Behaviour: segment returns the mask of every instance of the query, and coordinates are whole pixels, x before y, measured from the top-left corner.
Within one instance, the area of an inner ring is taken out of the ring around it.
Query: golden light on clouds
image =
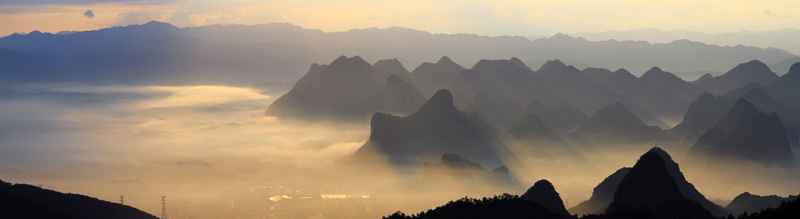
[[[140,104],[136,108],[142,109],[161,108],[190,107],[208,107],[230,102],[248,101],[252,100],[259,101],[265,101],[271,97],[260,93],[256,89],[219,86],[189,86],[177,87],[155,86],[141,88],[148,92],[157,92],[170,93],[166,97]]]
[[[716,0],[706,1],[634,1],[614,0],[598,1],[586,0],[564,1],[417,1],[373,1],[355,0],[333,1],[225,1],[199,0],[195,1],[121,1],[80,4],[64,4],[42,3],[18,4],[10,3],[0,4],[0,19],[4,24],[0,29],[0,35],[37,30],[52,32],[68,30],[89,30],[121,25],[138,24],[154,20],[171,23],[180,27],[220,24],[260,24],[276,22],[287,22],[308,28],[321,29],[325,31],[343,31],[360,28],[399,26],[429,31],[435,33],[476,33],[486,35],[531,35],[552,34],[558,32],[596,32],[608,30],[624,30],[653,27],[666,30],[685,30],[715,32],[738,31],[743,29],[756,31],[795,28],[800,22],[800,2],[794,0],[752,1],[737,0],[729,1]],[[88,10],[93,10],[96,16],[90,19],[82,14]]]

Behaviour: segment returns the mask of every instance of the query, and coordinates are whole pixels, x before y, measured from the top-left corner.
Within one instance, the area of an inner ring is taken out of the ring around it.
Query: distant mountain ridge
[[[14,34],[0,39],[0,47],[26,54],[31,58],[27,63],[49,63],[53,69],[20,72],[20,68],[8,67],[0,68],[0,79],[24,82],[61,82],[143,84],[209,83],[240,84],[269,81],[293,81],[299,79],[309,63],[318,63],[343,54],[358,55],[377,59],[395,57],[408,64],[414,65],[446,55],[455,60],[467,63],[475,63],[482,59],[517,57],[522,60],[549,60],[556,59],[573,60],[597,67],[615,69],[624,68],[634,72],[643,72],[655,65],[674,72],[711,70],[721,71],[735,64],[756,59],[772,64],[795,56],[783,50],[748,47],[722,47],[687,41],[678,41],[661,44],[609,41],[593,42],[560,34],[547,38],[532,40],[522,37],[491,37],[468,34],[436,34],[404,28],[366,29],[327,33],[319,30],[307,29],[289,24],[243,25],[216,25],[186,28],[178,28],[166,23],[151,22],[144,24],[59,35],[37,32],[26,34]],[[24,73],[38,73],[48,77],[29,77]]]

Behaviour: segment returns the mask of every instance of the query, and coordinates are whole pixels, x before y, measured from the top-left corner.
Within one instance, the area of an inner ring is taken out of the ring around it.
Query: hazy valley
[[[791,215],[800,189],[800,66],[796,55],[783,49],[748,46],[720,46],[685,40],[655,43],[640,41],[591,41],[562,34],[538,39],[481,36],[473,34],[438,34],[398,27],[329,32],[280,23],[261,25],[217,25],[178,28],[167,23],[151,22],[145,24],[57,34],[34,32],[0,37],[0,179],[13,184],[0,183],[0,207],[13,218],[153,218],[162,213],[161,196],[166,195],[169,218],[401,218],[432,209],[419,218],[505,217],[564,218],[720,218],[785,206],[766,215]]]

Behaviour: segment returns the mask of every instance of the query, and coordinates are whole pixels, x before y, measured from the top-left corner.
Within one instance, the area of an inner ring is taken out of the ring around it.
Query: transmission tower
[[[124,205],[124,195],[120,195],[120,204],[123,205]]]
[[[166,204],[165,200],[166,196],[161,196],[162,200],[162,206],[161,215],[160,219],[167,219]]]

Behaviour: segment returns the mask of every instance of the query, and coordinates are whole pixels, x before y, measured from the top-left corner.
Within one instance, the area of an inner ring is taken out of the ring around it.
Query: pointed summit
[[[694,101],[699,95],[705,92],[703,89],[683,80],[672,73],[666,72],[657,67],[653,67],[640,77],[640,79],[666,92],[687,103]]]
[[[553,212],[561,214],[563,216],[570,216],[569,212],[566,210],[563,202],[559,194],[554,187],[549,181],[543,179],[538,181],[524,193],[521,197],[524,199],[529,200],[535,202]]]
[[[550,71],[561,71],[566,68],[567,68],[567,65],[558,59],[554,59],[556,60],[549,60],[544,63],[537,71],[537,72],[541,72],[545,71],[549,72]]]
[[[766,64],[757,60],[754,60],[749,62],[740,64],[722,75],[709,80],[699,81],[696,82],[697,85],[717,95],[726,93],[752,82],[762,85],[766,85],[774,81],[780,77],[770,70]]]
[[[290,91],[274,101],[267,110],[268,115],[305,119],[364,120],[369,119],[370,115],[378,109],[376,97],[384,90],[384,86],[389,75],[376,69],[358,56],[351,57],[341,56],[328,65],[312,65],[307,74],[297,81]]]
[[[670,140],[671,138],[664,130],[658,127],[645,124],[621,103],[617,103],[601,108],[586,120],[575,132],[575,134],[589,141],[605,144],[614,143],[639,143],[663,140]]]
[[[464,68],[454,62],[446,56],[442,56],[437,63],[424,62],[412,71],[411,74],[412,79],[420,85],[418,88],[426,95],[433,93],[437,90],[444,88],[451,84],[454,79],[460,71],[464,70]]]
[[[645,153],[622,180],[614,194],[614,200],[609,206],[605,213],[623,214],[628,213],[642,209],[649,209],[653,213],[663,218],[714,218],[714,216],[699,203],[688,199],[683,196],[678,185],[669,172],[666,161],[657,150]]]
[[[398,59],[383,59],[385,60],[380,60],[378,61],[372,66],[376,68],[376,69],[400,76],[402,76],[410,74],[410,73],[402,64]]]
[[[655,67],[655,66],[653,67],[647,71],[646,71],[644,75],[651,74],[663,74],[667,72],[665,72],[661,69],[659,67]]]
[[[794,74],[800,74],[800,62],[795,62],[797,63],[792,64],[790,68],[790,69],[787,74],[793,73]]]
[[[692,81],[692,83],[697,83],[703,81],[709,80],[714,78],[714,76],[709,73],[706,73],[704,74],[696,79],[697,80]]]
[[[513,57],[509,60],[513,63],[521,67],[528,68],[526,64],[525,65],[523,61],[516,57]]]
[[[431,114],[436,115],[436,114],[456,112],[458,111],[455,106],[453,100],[453,96],[448,90],[444,89],[438,91],[424,104],[422,106],[415,114]]]
[[[677,134],[680,136],[687,138],[688,142],[692,142],[706,131],[713,127],[725,117],[725,112],[729,110],[730,105],[726,103],[720,98],[714,96],[708,93],[703,93],[693,102],[689,106],[687,111],[684,116],[682,121],[671,130],[672,132]]]
[[[635,76],[631,73],[625,69],[623,68],[621,68],[614,72],[614,74],[618,77],[624,77],[630,79],[636,79],[636,76]]]
[[[401,165],[418,164],[426,160],[435,159],[446,153],[457,153],[462,157],[489,167],[503,165],[495,149],[504,147],[502,142],[496,136],[496,130],[476,116],[459,111],[454,107],[452,94],[446,90],[439,90],[416,112],[404,118],[383,113],[374,113],[371,122],[371,131],[368,141],[352,155],[356,161],[379,162],[388,162]]]
[[[436,64],[441,65],[449,66],[453,66],[458,65],[447,56],[442,56],[437,62]]]
[[[618,102],[611,105],[609,105],[598,110],[592,115],[588,119],[581,127],[584,131],[595,130],[601,130],[611,128],[623,128],[643,126],[646,125],[638,118],[626,107],[621,103]]]
[[[408,82],[412,80],[410,73],[402,64],[399,60],[395,59],[383,59],[385,60],[380,60],[376,62],[373,66],[374,68],[385,75],[395,75],[404,81]]]
[[[769,88],[776,91],[788,96],[793,96],[793,94],[800,93],[800,61],[791,66],[789,71],[785,74],[776,80],[772,83],[768,85]]]
[[[759,163],[769,166],[775,165],[783,167],[790,167],[796,164],[788,139],[789,139],[785,126],[776,113],[767,114],[760,111],[752,104],[743,98],[739,98],[730,110],[723,121],[719,122],[714,128],[707,131],[692,146],[687,156],[694,162],[698,162],[719,168],[728,168],[726,163],[737,163],[744,161]],[[722,162],[709,162],[715,159]]]
[[[706,199],[694,186],[694,185],[687,181],[685,177],[681,171],[679,166],[666,151],[658,147],[654,147],[648,152],[656,153],[664,160],[667,170],[677,184],[682,195],[686,198],[692,200],[701,204],[704,208],[708,210],[714,215],[718,217],[723,217],[729,214],[728,212],[718,205]]]
[[[725,117],[726,118],[715,126],[727,132],[731,132],[739,126],[742,121],[749,119],[758,114],[763,112],[758,110],[758,108],[747,100],[743,98],[739,98],[728,112]]]
[[[424,97],[414,86],[400,78],[399,76],[392,74],[387,80],[383,92],[380,96],[379,103],[382,103],[382,112],[395,113],[402,115],[408,115],[418,110],[422,106],[425,101]]]
[[[740,64],[735,67],[726,73],[726,75],[730,74],[733,75],[738,75],[755,76],[755,74],[762,73],[771,72],[768,66],[764,63],[758,60],[753,60],[748,62]]]

